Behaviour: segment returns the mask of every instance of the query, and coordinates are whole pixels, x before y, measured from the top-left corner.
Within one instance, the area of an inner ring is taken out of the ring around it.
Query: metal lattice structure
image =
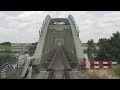
[[[74,19],[70,14],[68,17],[69,18],[51,18],[48,14],[42,24],[41,32],[40,30],[39,33],[39,41],[38,41],[34,56],[29,60],[26,63],[23,69],[23,71],[21,75],[21,78],[31,78],[32,74],[34,73],[31,73],[37,70],[35,70],[36,66],[38,71],[38,67],[40,72],[42,71],[47,71],[46,78],[49,79],[55,79],[60,78],[69,79],[71,78],[70,73],[73,74],[72,77],[77,77],[77,74],[72,73],[71,70],[78,70],[82,68],[80,67],[82,60],[83,62],[85,58],[81,43],[79,37],[79,31]],[[44,76],[46,75],[43,73],[45,72],[41,73],[40,74],[40,76],[38,73],[38,78],[41,78],[41,75]]]
[[[45,55],[47,54],[53,50],[53,49],[59,45],[63,45],[63,47],[71,53],[75,55],[77,60],[76,63],[77,61],[80,65],[80,62],[83,61],[84,55],[84,54],[81,43],[79,37],[79,31],[77,26],[75,22],[73,17],[70,15],[69,14],[68,18],[51,18],[48,14],[45,19],[42,25],[41,31],[40,34],[38,44],[34,55],[35,61],[34,59],[33,65],[37,65],[42,63],[46,61],[47,57],[48,57],[50,56],[48,55],[49,56]]]

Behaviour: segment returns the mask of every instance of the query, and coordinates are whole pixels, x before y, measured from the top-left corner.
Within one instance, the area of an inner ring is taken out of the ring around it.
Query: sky
[[[39,37],[39,31],[41,28],[42,23],[46,16],[46,15],[50,15],[52,19],[53,18],[68,18],[68,15],[72,15],[74,18],[77,25],[79,29],[79,36],[82,43],[86,43],[88,40],[93,39],[96,44],[100,38],[110,38],[111,35],[112,37],[112,33],[116,33],[118,30],[120,33],[120,11],[0,11],[0,43],[4,42],[19,43],[33,43],[38,41]]]

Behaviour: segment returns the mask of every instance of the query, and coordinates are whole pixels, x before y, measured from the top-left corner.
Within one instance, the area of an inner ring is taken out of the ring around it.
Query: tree
[[[9,42],[3,42],[5,43],[0,43],[2,44],[0,45],[11,46],[11,43]]]
[[[3,53],[5,54],[0,54],[0,60],[7,60],[11,58],[11,54],[9,54]]]
[[[99,60],[107,61],[105,60],[112,61],[118,61],[116,62],[120,63],[120,34],[117,30],[117,33],[113,33],[113,36],[109,38],[111,39],[102,38],[104,39],[99,39],[98,44],[100,50],[99,51],[96,59]]]
[[[29,46],[28,52],[31,56],[32,55],[36,52],[35,51],[37,44],[37,42],[33,43],[31,43],[33,44]]]
[[[87,45],[88,43],[88,48],[87,49],[88,53],[88,57],[91,62],[93,59],[92,53],[93,55],[94,51],[95,53],[96,51],[95,45],[93,39],[89,40],[88,39]]]

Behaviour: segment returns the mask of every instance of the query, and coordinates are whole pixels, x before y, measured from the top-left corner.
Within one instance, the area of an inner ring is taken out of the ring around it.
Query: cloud
[[[6,28],[2,27],[0,27],[0,33],[6,33],[8,30]]]
[[[5,18],[7,15],[4,13],[6,12],[0,11],[0,19]]]
[[[107,14],[102,14],[104,15],[98,18],[93,18],[94,14],[90,14],[92,15],[92,18],[88,18],[88,17],[81,22],[81,28],[79,28],[83,30],[82,31],[80,35],[81,35],[81,40],[84,42],[88,41],[87,40],[92,38],[96,42],[101,38],[111,38],[109,37],[113,35],[111,34],[117,32],[117,29],[120,33],[120,12],[107,12]],[[85,35],[87,36],[84,36]]]
[[[65,17],[67,18],[70,13],[71,15],[71,12],[70,11],[66,12],[65,11],[60,14],[60,16],[57,16],[56,12],[54,11],[55,12],[49,11],[23,11],[25,12],[21,12],[19,15],[15,16],[8,16],[4,19],[8,22],[8,26],[7,26],[9,34],[11,41],[16,42],[16,41],[21,42],[19,41],[24,42],[34,42],[38,40],[39,38],[38,39],[39,35],[38,30],[40,30],[42,23],[45,18],[47,14],[51,14],[49,15],[53,18],[60,17]],[[80,15],[78,16],[85,14],[85,12],[73,12],[73,15]],[[20,39],[18,40],[15,39]]]
[[[104,29],[103,33],[105,33],[107,37],[108,36],[111,35],[111,34],[116,32],[117,30],[120,31],[120,26],[119,28],[120,22],[120,12],[117,12],[113,11],[113,12],[106,14],[102,17],[97,20],[101,22],[100,24],[99,22],[99,26]],[[108,34],[107,35],[107,33],[108,33]]]
[[[43,21],[48,14],[53,18],[61,17],[62,18],[66,18],[69,16],[67,15],[72,15],[74,18],[80,31],[80,39],[82,42],[86,42],[90,39],[94,39],[96,43],[100,38],[109,38],[112,34],[113,32],[120,31],[119,24],[120,26],[120,12],[115,12],[113,11],[105,13],[97,18],[95,14],[94,14],[89,11],[60,11],[60,13],[55,11],[24,11],[16,15],[9,15],[5,12],[0,12],[0,18],[4,19],[7,23],[6,27],[0,27],[0,42],[4,41],[8,41],[8,40],[12,42],[36,42],[39,38],[39,33],[38,33],[41,27]],[[112,24],[111,22],[112,20]]]

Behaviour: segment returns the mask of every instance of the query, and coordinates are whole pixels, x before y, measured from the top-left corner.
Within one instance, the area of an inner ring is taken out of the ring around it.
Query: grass
[[[115,66],[109,71],[112,75],[117,77],[120,78],[120,65],[117,65]]]
[[[114,65],[112,69],[88,69],[87,72],[88,74],[93,75],[99,77],[103,79],[120,79],[120,65],[116,65],[115,67]]]
[[[88,72],[88,74],[99,77],[100,78],[105,79],[109,79],[107,78],[111,76],[108,76],[108,72],[107,71],[109,70],[101,69],[91,69],[87,70]]]

